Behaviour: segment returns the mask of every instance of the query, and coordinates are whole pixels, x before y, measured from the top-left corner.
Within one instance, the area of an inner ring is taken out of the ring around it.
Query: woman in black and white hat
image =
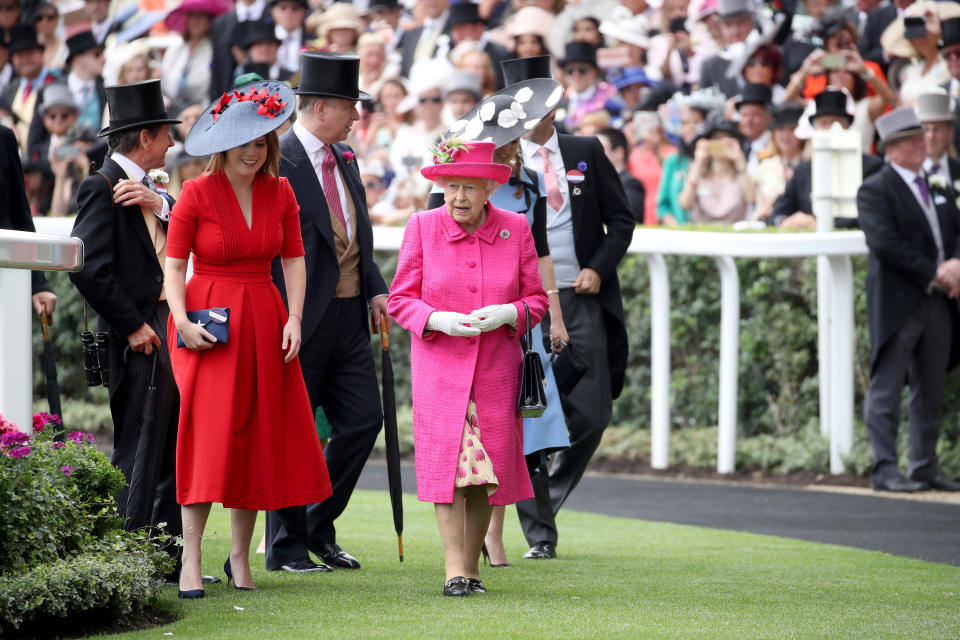
[[[203,598],[200,567],[202,535],[211,503],[218,502],[231,509],[233,543],[224,567],[228,580],[235,577],[237,589],[254,589],[249,564],[249,548],[258,510],[271,510],[320,502],[331,495],[331,487],[299,361],[300,332],[306,277],[298,204],[287,180],[279,177],[280,148],[276,131],[293,113],[296,98],[287,84],[263,80],[236,89],[210,105],[192,127],[184,147],[191,156],[212,156],[203,175],[185,183],[171,217],[166,252],[166,291],[170,312],[167,330],[173,370],[181,396],[177,449],[177,500],[182,506],[184,543],[180,598]],[[285,305],[271,278],[271,261],[280,254],[289,306]],[[193,277],[185,285],[186,263],[193,253]],[[193,319],[187,312],[201,312]]]
[[[548,115],[559,102],[563,90],[561,84],[549,78],[536,78],[512,84],[488,97],[451,126],[450,134],[495,143],[494,161],[512,167],[511,177],[490,198],[491,205],[525,215],[532,229],[542,281],[549,298],[550,336],[553,351],[559,353],[570,339],[564,324],[552,261],[546,235],[546,189],[542,175],[530,167],[523,166],[519,148],[520,138]],[[535,471],[546,454],[569,446],[569,440],[556,383],[542,336],[541,327],[533,328],[533,346],[540,355],[546,372],[547,410],[540,418],[524,418],[524,452],[531,472]],[[505,507],[494,507],[483,550],[485,558],[495,567],[509,566],[503,546],[502,535]],[[443,205],[443,189],[435,188],[426,207],[432,209]]]

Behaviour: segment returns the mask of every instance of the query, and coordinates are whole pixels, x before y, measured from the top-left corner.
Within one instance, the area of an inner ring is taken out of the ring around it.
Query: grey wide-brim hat
[[[546,78],[535,78],[510,85],[486,98],[451,126],[448,135],[454,135],[462,139],[494,143],[497,149],[519,138],[531,130],[553,111],[563,96],[563,86],[555,80]]]
[[[279,81],[262,81],[251,83],[225,93],[220,99],[210,104],[190,130],[184,145],[187,153],[196,157],[207,156],[244,145],[263,136],[279,127],[293,115],[296,104],[295,94],[287,84]]]
[[[942,87],[932,87],[927,89],[922,93],[918,95],[916,105],[916,114],[918,119],[921,123],[954,122],[956,118],[949,94]]]
[[[45,113],[47,109],[54,107],[60,107],[69,109],[73,111],[80,111],[71,91],[67,85],[63,83],[51,83],[44,88],[42,96],[42,103],[37,107],[40,114]]]
[[[876,145],[881,153],[889,143],[923,133],[922,125],[913,108],[903,107],[891,111],[877,118],[875,126],[881,140]]]

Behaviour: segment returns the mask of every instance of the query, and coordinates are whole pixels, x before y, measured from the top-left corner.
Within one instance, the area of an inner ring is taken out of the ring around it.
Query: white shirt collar
[[[521,145],[525,153],[530,156],[538,155],[541,146],[547,148],[551,155],[555,154],[560,157],[560,151],[557,131],[554,129],[551,136],[544,145],[540,145],[532,141],[525,138],[521,138]]]
[[[444,27],[448,18],[449,14],[449,10],[442,13],[439,17],[435,18],[426,17],[423,22],[424,27],[430,26],[442,28]]]
[[[768,145],[770,134],[769,130],[765,132],[755,140],[750,143],[750,147],[752,152],[757,152],[764,149]]]
[[[299,119],[293,125],[293,132],[300,141],[308,155],[313,158],[319,154],[319,159],[322,159],[326,152],[323,147],[326,144],[303,126]]]
[[[891,161],[890,164],[894,169],[912,189],[916,186],[915,181],[916,178],[919,174],[895,163]]]
[[[938,173],[942,173],[946,176],[949,169],[949,157],[947,153],[944,153],[940,158],[935,161],[938,164]],[[929,173],[931,168],[934,164],[934,160],[928,158],[924,160],[923,167],[924,171]]]
[[[250,5],[246,5],[241,2],[237,2],[235,6],[238,21],[260,20],[266,6],[266,0],[258,0]]]
[[[299,41],[302,37],[302,27],[299,27],[293,31],[288,32],[285,28],[278,24],[275,28],[275,33],[278,39],[285,41],[288,37],[292,37],[294,41]]]
[[[92,88],[96,85],[94,80],[85,81],[81,79],[72,72],[68,75],[67,80],[68,86],[73,93],[77,93],[84,88]]]
[[[140,182],[146,173],[146,171],[130,159],[119,153],[115,152],[109,157],[122,168],[130,179]]]

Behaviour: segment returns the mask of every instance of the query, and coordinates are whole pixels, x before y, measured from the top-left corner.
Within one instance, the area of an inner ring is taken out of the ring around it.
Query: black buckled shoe
[[[468,585],[471,593],[487,593],[485,586],[479,578],[467,578]]]
[[[528,552],[523,555],[523,559],[552,559],[556,557],[556,548],[554,544],[546,542],[540,542],[532,546]]]
[[[317,572],[329,572],[333,570],[329,567],[315,563],[311,560],[305,558],[282,565],[281,569],[284,571],[296,573]]]
[[[309,546],[310,550],[320,558],[324,563],[330,567],[348,569],[360,569],[361,566],[358,560],[346,552],[335,543],[328,543],[317,546]]]
[[[462,597],[469,596],[472,592],[469,580],[461,576],[457,576],[445,582],[443,590],[443,595],[449,597]]]

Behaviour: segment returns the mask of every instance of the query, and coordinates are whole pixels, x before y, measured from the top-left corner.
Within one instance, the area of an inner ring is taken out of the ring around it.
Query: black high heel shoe
[[[504,568],[512,566],[508,563],[491,564],[490,562],[489,553],[484,542],[481,548],[481,553],[483,557],[485,565],[488,565],[492,568]]]
[[[178,589],[178,598],[183,599],[197,599],[205,597],[205,592],[202,588],[200,589],[183,591]]]
[[[225,562],[223,568],[227,578],[228,587],[232,580],[235,590],[248,591],[253,591],[257,589],[254,587],[242,587],[236,584],[236,582],[233,578],[231,562],[229,556]]]

